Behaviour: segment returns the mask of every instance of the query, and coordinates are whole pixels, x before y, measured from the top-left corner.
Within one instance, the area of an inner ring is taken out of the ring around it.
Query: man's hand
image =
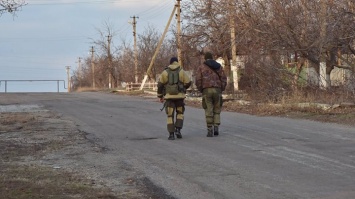
[[[164,98],[159,98],[159,100],[162,104],[164,102]]]

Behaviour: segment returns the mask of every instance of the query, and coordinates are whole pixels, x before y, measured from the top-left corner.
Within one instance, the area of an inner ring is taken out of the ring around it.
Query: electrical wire
[[[98,1],[100,0],[94,1],[83,1],[65,2],[59,2],[51,1],[50,4],[47,0],[46,3],[42,3],[40,2],[44,2],[43,0],[39,0],[40,3],[32,3],[29,2],[27,6],[36,6],[53,5],[66,5],[83,4],[100,4],[115,3],[121,1],[125,1],[123,0],[112,0],[104,1],[105,0]],[[33,0],[31,2],[35,1],[37,0]],[[127,1],[129,0],[124,0]]]
[[[164,10],[171,6],[171,2],[165,0],[161,0],[149,8],[145,10],[138,13],[137,15],[141,16],[141,20],[149,22],[149,19],[151,19],[161,15],[161,10]],[[83,40],[89,38],[86,36],[58,36],[60,37],[42,38],[44,37],[38,38],[33,38],[29,37],[23,38],[0,38],[0,40],[3,42],[9,43],[13,42],[10,40],[16,40],[16,42],[19,40],[23,40],[24,42],[37,41],[35,40],[48,41],[66,41],[82,39]],[[41,0],[31,0],[28,5],[50,5],[79,4],[83,3],[90,4],[99,3],[103,4],[106,3],[129,2],[138,2],[140,1],[122,0],[109,0],[103,1],[105,0],[89,1],[83,1],[65,2],[61,2],[51,1],[51,3],[40,3],[45,1]],[[123,25],[122,25],[119,31],[117,32],[121,34],[126,32],[131,28],[128,23]],[[32,2],[39,2],[37,3],[30,3]],[[172,1],[175,2],[175,0]]]
[[[157,11],[153,10],[152,12],[149,12],[143,15],[140,16],[145,16],[145,18],[151,19],[157,17],[157,16],[161,16],[162,14],[161,10],[169,10],[169,7],[171,7],[171,5],[167,3],[163,5],[157,8],[159,9]]]
[[[41,0],[30,0],[32,1],[27,3],[29,4],[25,6],[37,6],[54,5],[67,5],[84,4],[110,4],[122,2],[122,3],[126,2],[133,3],[139,3],[142,1],[140,0],[106,0],[86,1],[80,1],[64,2],[52,1],[50,2]],[[35,2],[37,1],[37,3],[32,3],[30,2]],[[162,2],[167,0],[161,0]]]
[[[161,10],[165,10],[163,9],[166,8],[167,5],[171,5],[171,3],[169,3],[169,2],[165,0],[161,0],[161,1],[151,6],[151,8],[145,10],[138,13],[139,16],[143,16],[148,15],[151,13],[161,13]],[[166,3],[161,3],[164,2]]]
[[[5,43],[20,42],[27,42],[36,41],[53,42],[57,42],[77,40],[85,40],[90,39],[86,36],[80,36],[74,35],[72,36],[59,36],[43,38],[44,37],[24,37],[0,38],[1,43],[7,42]],[[50,2],[41,0],[31,0],[28,5],[32,6],[57,5],[62,5],[87,4],[109,4],[121,2],[138,2],[140,1],[122,0],[112,0],[80,1],[65,2],[53,1]],[[149,22],[149,19],[154,18],[162,14],[162,10],[168,9],[169,7],[174,5],[175,0],[169,1],[163,0],[158,1],[152,6],[138,13],[144,21]],[[30,57],[12,56],[12,59],[16,59],[16,63],[36,64],[43,65],[52,65],[54,59],[49,57],[48,61],[32,61],[27,59],[35,58],[32,56]],[[122,25],[118,33],[123,34],[130,30],[131,26],[127,23]],[[35,68],[20,68],[16,69],[10,66],[11,69],[20,70],[47,70],[47,69]],[[11,65],[14,61],[4,61],[3,64],[7,65],[7,63]],[[50,70],[63,70],[61,69],[49,69]],[[39,60],[43,60],[42,56]],[[62,61],[57,62],[62,64]],[[7,58],[11,58],[8,55]]]

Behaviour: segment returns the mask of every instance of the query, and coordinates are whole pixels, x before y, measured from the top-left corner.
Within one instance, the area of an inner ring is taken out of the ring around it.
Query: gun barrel
[[[166,106],[166,101],[165,101],[162,108],[159,110],[162,111]]]

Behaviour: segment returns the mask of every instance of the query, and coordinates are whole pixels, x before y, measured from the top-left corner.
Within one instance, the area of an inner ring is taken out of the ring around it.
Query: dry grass
[[[94,182],[69,172],[65,172],[47,167],[32,165],[17,165],[5,163],[6,164],[0,164],[0,168],[3,172],[0,176],[0,194],[2,198],[13,199],[46,198],[60,199],[63,198],[82,198],[95,199],[99,198],[106,199],[111,199],[118,198],[107,188],[94,188]]]
[[[326,109],[321,106],[316,106],[316,104],[308,104],[308,106],[298,103],[299,100],[293,99],[288,98],[288,99],[279,104],[269,103],[256,103],[250,102],[247,104],[241,104],[240,101],[225,101],[223,104],[223,111],[237,112],[242,113],[261,116],[273,116],[286,117],[298,119],[305,119],[323,122],[337,123],[346,125],[355,126],[355,106],[340,106],[335,106],[331,108]],[[191,106],[199,108],[203,108],[200,100],[186,100],[185,102],[187,106]]]
[[[99,89],[97,88],[95,89],[91,87],[80,87],[74,92],[97,92],[102,90],[103,89]]]
[[[45,198],[98,198],[109,199],[118,198],[109,189],[95,186],[95,183],[87,178],[74,173],[63,170],[58,170],[54,168],[33,163],[28,163],[26,159],[40,160],[45,156],[54,152],[60,151],[74,143],[76,139],[80,139],[80,135],[76,133],[72,137],[70,132],[66,133],[59,129],[60,134],[56,134],[56,129],[51,128],[46,119],[54,115],[46,115],[26,113],[0,113],[0,156],[2,161],[0,163],[0,194],[2,198],[12,199]]]
[[[143,91],[145,90],[137,90],[131,91],[119,90],[116,90],[112,91],[112,93],[116,93],[122,95],[136,96],[140,96],[145,95],[147,94]]]

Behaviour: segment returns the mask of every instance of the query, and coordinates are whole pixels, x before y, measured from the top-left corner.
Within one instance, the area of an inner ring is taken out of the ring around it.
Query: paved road
[[[355,199],[355,128],[339,125],[272,117],[258,117],[242,114],[226,112],[222,112],[222,123],[220,136],[212,138],[207,138],[203,110],[190,107],[186,107],[185,121],[182,140],[169,141],[165,123],[166,119],[165,114],[159,110],[162,106],[153,99],[98,93],[72,93],[70,94],[31,94],[22,96],[28,98],[28,103],[44,104],[49,108],[71,118],[78,124],[80,128],[88,133],[89,137],[108,149],[110,154],[123,157],[128,165],[150,179],[155,184],[176,198],[187,199],[207,199],[211,198],[244,199],[306,199],[313,198],[336,199]]]

